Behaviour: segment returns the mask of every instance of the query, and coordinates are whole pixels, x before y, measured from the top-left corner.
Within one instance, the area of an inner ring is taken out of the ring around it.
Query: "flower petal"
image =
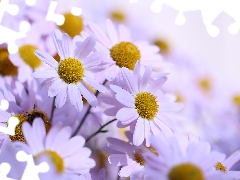
[[[52,34],[52,38],[53,38],[54,45],[60,57],[60,59],[64,59],[64,55],[62,45],[61,46],[62,33],[57,29],[55,29]]]
[[[58,66],[58,62],[49,54],[43,51],[39,50],[35,50],[34,52],[37,57],[47,64],[55,68],[59,67]]]
[[[53,69],[49,70],[39,70],[33,73],[32,76],[35,78],[47,78],[58,77],[58,74],[56,70],[51,70]]]
[[[87,38],[79,45],[77,47],[75,50],[75,57],[81,61],[81,59],[84,59],[93,51],[96,44],[96,38],[94,36],[90,36]]]
[[[78,87],[80,91],[80,92],[83,96],[89,103],[91,106],[95,107],[99,104],[98,103],[96,96],[91,92],[92,91],[88,89],[84,84],[80,83],[78,83]]]
[[[117,112],[116,117],[123,125],[127,125],[134,121],[135,119],[136,121],[139,116],[135,109],[131,108],[123,108],[121,109]]]
[[[99,92],[106,93],[108,92],[107,88],[99,83],[95,80],[91,78],[85,77],[83,78],[84,82],[85,82],[91,86],[95,89],[99,91]]]
[[[48,96],[53,97],[57,95],[61,90],[61,88],[64,84],[61,79],[59,79],[55,81],[49,88],[48,92]]]
[[[61,85],[61,89],[59,93],[57,94],[55,102],[55,106],[58,108],[61,108],[66,102],[67,94],[66,90],[67,92],[67,85],[65,84],[64,83],[62,87]]]
[[[118,44],[118,39],[117,32],[111,20],[109,19],[107,19],[106,22],[106,26],[109,37],[113,45],[114,43],[114,46],[117,42]]]
[[[141,145],[143,143],[144,139],[144,132],[143,134],[144,130],[144,122],[145,120],[141,118],[140,117],[137,121],[133,135],[133,144],[137,146]]]

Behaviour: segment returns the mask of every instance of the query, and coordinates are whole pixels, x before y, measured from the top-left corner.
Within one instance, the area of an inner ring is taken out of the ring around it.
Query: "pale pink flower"
[[[165,75],[155,80],[151,79],[152,70],[151,65],[147,67],[142,77],[139,71],[140,67],[140,63],[137,63],[133,72],[126,68],[122,68],[121,74],[126,85],[126,90],[118,86],[114,85],[110,85],[110,88],[116,93],[115,97],[124,107],[120,108],[117,113],[116,117],[119,121],[118,126],[123,127],[130,126],[130,129],[133,134],[133,145],[141,145],[145,138],[147,147],[150,145],[149,136],[152,134],[158,134],[161,130],[168,131],[173,131],[176,127],[174,119],[169,118],[173,114],[174,114],[182,108],[182,104],[178,104],[170,101],[166,95],[159,89],[166,80]]]
[[[36,78],[47,78],[41,85],[50,85],[48,92],[48,96],[52,97],[56,96],[56,100],[55,104],[57,108],[61,108],[65,103],[68,95],[71,104],[75,106],[78,111],[81,111],[83,108],[83,103],[81,95],[88,101],[90,105],[96,107],[98,103],[97,99],[95,96],[87,86],[88,85],[101,92],[106,93],[107,89],[103,86],[98,83],[94,78],[94,73],[103,70],[102,62],[106,59],[106,51],[93,52],[94,48],[96,44],[96,39],[92,36],[86,38],[83,42],[77,41],[77,35],[72,43],[69,36],[65,32],[63,35],[60,31],[56,30],[53,33],[53,40],[56,48],[61,59],[59,63],[50,55],[42,51],[35,51],[35,53],[41,60],[50,65],[53,69],[39,70],[32,74]]]

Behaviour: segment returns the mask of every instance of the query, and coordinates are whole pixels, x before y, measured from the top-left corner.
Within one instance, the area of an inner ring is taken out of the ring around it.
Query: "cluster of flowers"
[[[171,66],[169,62],[164,61],[170,57],[159,53],[159,47],[161,52],[167,49],[163,42],[159,42],[154,45],[140,39],[141,34],[136,41],[132,40],[130,31],[125,25],[117,23],[103,16],[105,26],[101,27],[94,21],[83,21],[80,16],[76,16],[70,13],[68,7],[59,7],[65,18],[64,24],[58,26],[53,22],[46,22],[45,17],[47,9],[45,0],[33,7],[28,6],[19,2],[19,6],[24,10],[17,19],[12,21],[13,24],[23,18],[32,24],[26,38],[18,40],[19,52],[9,55],[6,44],[0,45],[0,100],[4,99],[9,102],[9,107],[6,111],[0,110],[0,118],[1,126],[8,127],[10,117],[18,117],[19,123],[15,129],[15,135],[0,134],[1,142],[0,163],[5,162],[11,164],[11,170],[8,176],[15,179],[21,179],[26,164],[16,160],[16,154],[20,150],[32,155],[36,165],[42,162],[48,162],[50,169],[47,173],[39,173],[40,179],[98,180],[117,179],[124,177],[134,180],[213,180],[229,180],[240,179],[240,171],[233,171],[229,170],[240,160],[240,150],[227,151],[228,159],[222,151],[211,150],[210,144],[186,130],[186,124],[199,123],[187,120],[182,114],[200,119],[203,113],[202,106],[207,106],[208,98],[204,99],[198,104],[189,100],[191,108],[183,111],[183,101],[179,94],[173,95],[174,90],[179,88],[177,82],[174,88],[163,88],[170,73],[164,70]],[[195,99],[202,99],[202,94],[191,94],[195,89],[189,86],[183,88],[190,100],[193,96],[199,96]],[[202,79],[199,83],[205,93],[210,91],[210,85],[206,79]],[[108,18],[123,20],[124,16],[117,11]],[[177,68],[182,68],[183,64],[176,64]],[[235,97],[235,102],[239,104],[239,98]],[[4,20],[11,26],[9,19]],[[81,5],[88,7],[86,2]],[[117,165],[121,169],[116,169]]]

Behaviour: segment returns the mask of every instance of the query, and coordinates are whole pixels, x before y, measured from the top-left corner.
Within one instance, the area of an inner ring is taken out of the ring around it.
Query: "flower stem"
[[[87,117],[90,112],[90,111],[92,107],[90,104],[89,106],[86,113],[85,114],[82,120],[77,128],[73,134],[72,137],[76,135],[81,128]],[[103,82],[103,86],[104,85],[108,82],[106,78],[105,81]],[[99,91],[97,91],[95,95],[97,97],[99,95]]]
[[[108,122],[102,126],[94,133],[89,137],[86,139],[86,143],[92,138],[98,134],[99,133],[104,132],[108,132],[106,130],[102,130],[103,128],[115,121],[117,120],[115,119],[112,120]]]
[[[54,96],[52,104],[52,107],[50,117],[50,123],[52,123],[53,115],[55,108],[55,104],[56,96]]]

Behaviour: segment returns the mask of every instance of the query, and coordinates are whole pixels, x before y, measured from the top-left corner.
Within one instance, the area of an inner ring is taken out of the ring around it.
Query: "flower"
[[[83,107],[83,103],[81,95],[88,101],[90,105],[96,107],[98,102],[95,96],[87,86],[88,85],[101,92],[106,93],[107,89],[96,81],[93,73],[101,71],[103,67],[101,67],[102,63],[106,56],[106,51],[99,51],[93,53],[96,42],[96,39],[92,36],[90,36],[83,41],[84,42],[77,41],[77,36],[73,41],[76,43],[72,43],[69,36],[65,32],[63,35],[60,31],[56,30],[53,33],[53,40],[56,48],[61,59],[59,63],[51,56],[49,54],[39,50],[35,51],[35,53],[41,60],[50,65],[53,69],[40,70],[33,73],[34,78],[47,78],[42,84],[43,85],[49,84],[50,86],[48,92],[48,96],[52,97],[56,96],[56,100],[55,104],[57,108],[61,108],[65,104],[67,96],[69,97],[71,104],[75,106],[78,111],[82,111]]]
[[[109,49],[109,60],[112,65],[107,69],[106,68],[105,74],[106,78],[110,81],[114,80],[118,73],[121,67],[125,67],[131,70],[133,70],[137,61],[140,61],[142,65],[147,66],[148,64],[152,64],[154,68],[160,68],[162,65],[162,58],[160,54],[158,54],[159,48],[153,45],[149,45],[148,42],[142,41],[132,42],[129,30],[123,25],[119,25],[119,34],[116,30],[111,20],[107,19],[106,24],[108,35],[107,37],[102,30],[94,23],[89,23],[89,27],[90,31],[97,36],[98,40],[105,48]]]
[[[233,174],[221,172],[216,170],[215,167],[217,165],[218,161],[224,159],[225,155],[216,151],[211,151],[209,143],[198,141],[190,141],[182,147],[181,139],[177,139],[173,136],[167,136],[162,133],[157,136],[152,137],[151,141],[153,148],[157,151],[159,155],[157,157],[151,153],[147,152],[144,156],[146,160],[147,164],[146,170],[150,176],[149,180],[150,179],[173,180],[213,180],[211,179],[220,180],[229,180],[233,178]]]
[[[95,166],[95,161],[89,158],[91,153],[90,149],[82,146],[85,144],[85,139],[81,136],[76,136],[71,138],[71,128],[67,126],[62,128],[60,124],[54,125],[46,135],[46,130],[44,124],[40,118],[36,118],[33,123],[32,126],[28,123],[24,123],[22,126],[24,135],[27,141],[27,145],[21,142],[15,142],[19,147],[33,155],[35,162],[42,158],[47,156],[55,169],[55,173],[61,177],[69,178],[72,176],[77,174],[88,173],[90,169]]]
[[[114,138],[107,138],[108,142],[109,142],[107,146],[103,148],[105,149],[104,150],[111,154],[110,155],[108,159],[109,163],[116,166],[122,166],[121,170],[119,172],[119,176],[122,177],[129,177],[130,175],[130,179],[134,178],[139,179],[144,179],[147,175],[145,171],[145,168],[146,162],[143,156],[143,154],[147,152],[151,152],[155,154],[156,155],[157,153],[151,147],[149,148],[143,145],[139,146],[136,146],[132,144],[132,138],[133,134],[128,131],[125,133],[129,140],[129,142],[127,142]]]
[[[159,89],[166,80],[167,78],[163,76],[155,80],[151,79],[152,70],[151,65],[147,67],[142,77],[140,75],[140,63],[137,63],[133,72],[123,66],[121,74],[126,85],[126,90],[118,86],[114,85],[110,85],[110,88],[116,93],[115,97],[124,107],[120,108],[115,117],[119,120],[118,127],[125,127],[130,125],[130,129],[133,134],[133,145],[141,145],[145,138],[146,144],[148,146],[150,145],[149,136],[152,134],[158,134],[162,130],[168,131],[175,128],[175,124],[168,116],[176,112],[182,108],[181,104],[174,103],[169,100],[167,96]]]

